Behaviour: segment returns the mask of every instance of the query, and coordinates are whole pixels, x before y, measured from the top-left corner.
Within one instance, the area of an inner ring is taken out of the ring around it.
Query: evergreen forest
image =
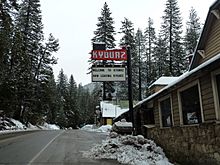
[[[0,3],[0,117],[8,117],[16,119],[27,125],[28,123],[37,124],[44,122],[58,125],[62,128],[66,128],[70,127],[75,128],[86,123],[93,123],[95,111],[100,99],[100,86],[97,82],[93,91],[90,91],[81,85],[76,83],[74,79],[74,75],[67,76],[61,68],[58,77],[54,77],[53,66],[59,62],[55,55],[59,50],[59,40],[52,34],[45,36],[43,32],[43,27],[40,0],[1,0]],[[140,100],[148,96],[147,88],[157,79],[162,76],[179,76],[187,70],[189,65],[189,58],[193,53],[197,43],[201,30],[201,24],[195,8],[189,9],[189,17],[187,23],[183,23],[179,6],[177,0],[164,0],[165,3],[160,30],[156,32],[153,19],[146,15],[147,28],[134,30],[134,24],[126,17],[121,22],[121,27],[119,31],[116,31],[114,25],[114,18],[112,18],[110,9],[106,1],[101,11],[101,15],[98,19],[97,28],[94,32],[94,36],[90,42],[104,42],[107,49],[113,49],[119,46],[129,45],[131,47],[132,63],[132,75],[133,99]],[[107,92],[113,92],[117,89],[117,93],[120,99],[127,99],[127,82],[105,82]],[[119,32],[122,37],[117,44],[115,37]],[[96,61],[90,61],[92,64]],[[111,60],[106,63],[111,63]]]

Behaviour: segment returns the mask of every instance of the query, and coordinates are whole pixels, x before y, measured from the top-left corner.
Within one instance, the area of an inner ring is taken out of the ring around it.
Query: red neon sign
[[[96,60],[116,60],[120,61],[123,60],[127,60],[127,53],[125,49],[119,49],[117,50],[92,50],[91,57],[91,59]]]

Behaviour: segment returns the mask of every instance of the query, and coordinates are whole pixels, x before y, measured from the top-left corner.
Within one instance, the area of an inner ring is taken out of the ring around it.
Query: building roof
[[[114,105],[110,103],[109,103],[106,101],[102,101],[100,104],[101,107],[102,117],[106,117],[115,118],[119,116],[123,113],[129,110],[127,109],[121,109],[118,105]]]
[[[215,62],[219,62],[220,60],[220,52],[219,54],[206,61],[197,67],[190,71],[186,72],[179,77],[179,78],[168,85],[159,91],[151,95],[145,99],[141,101],[134,106],[134,108],[137,107],[143,103],[147,101],[149,101],[157,96],[166,90],[177,85],[179,83],[190,76],[196,73],[200,70],[206,67]]]
[[[175,81],[180,77],[169,77],[163,76],[161,77],[149,86],[149,88],[150,88],[156,85],[167,85],[173,82],[174,81]]]
[[[213,24],[213,22],[216,18],[214,17],[217,17],[213,14],[212,10],[213,12],[214,10],[219,8],[220,4],[220,0],[217,0],[210,6],[205,23],[203,27],[203,29],[198,42],[194,52],[192,60],[190,65],[189,70],[191,70],[197,67],[199,63],[199,60],[202,58],[198,52],[198,50],[204,50],[204,49],[208,35],[209,35],[208,33]]]

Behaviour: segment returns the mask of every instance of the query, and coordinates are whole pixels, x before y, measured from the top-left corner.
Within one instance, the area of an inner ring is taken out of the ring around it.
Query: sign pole
[[[127,66],[128,82],[128,92],[129,108],[130,118],[132,123],[132,127],[133,133],[134,135],[134,123],[133,108],[133,100],[132,85],[132,78],[131,63],[131,59],[130,46],[128,46],[127,49]]]

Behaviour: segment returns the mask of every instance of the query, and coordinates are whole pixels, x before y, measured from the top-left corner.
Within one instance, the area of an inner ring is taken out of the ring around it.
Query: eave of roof
[[[218,60],[220,60],[220,52],[219,54],[208,60],[202,64],[190,71],[186,72],[179,77],[180,78],[163,88],[159,91],[151,95],[147,98],[137,103],[134,107],[135,108],[142,106],[140,105],[146,102],[151,100],[166,90],[171,89],[169,88],[173,87],[184,80],[185,79],[192,75],[197,73],[200,70],[206,67],[207,66],[208,66],[214,62]]]
[[[199,60],[202,57],[196,52],[199,50],[203,50],[205,45],[206,39],[208,35],[208,33],[211,27],[212,27],[212,23],[215,18],[215,16],[210,12],[213,10],[219,7],[220,3],[220,0],[216,0],[210,7],[209,9],[205,23],[203,27],[203,29],[198,42],[196,47],[194,53],[189,69],[189,71],[197,67]]]

